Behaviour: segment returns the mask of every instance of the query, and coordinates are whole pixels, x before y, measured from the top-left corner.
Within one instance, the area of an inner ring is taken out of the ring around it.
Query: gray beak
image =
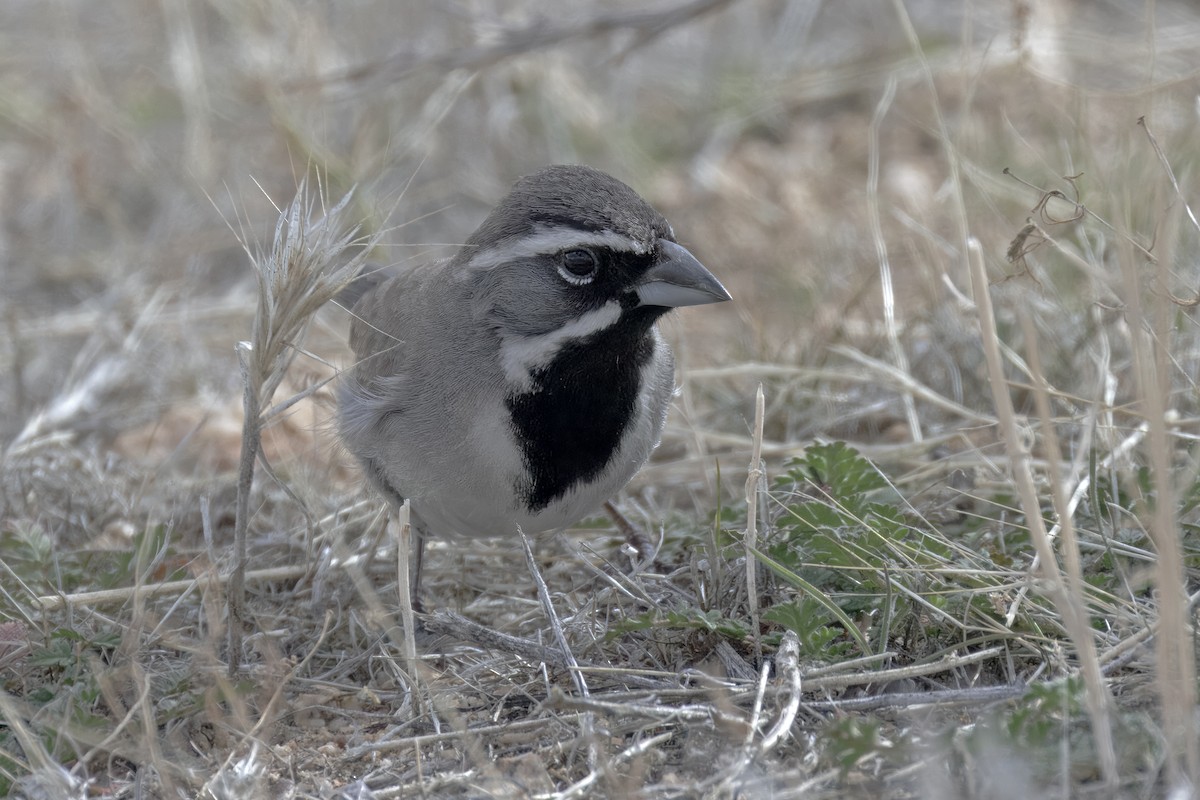
[[[662,241],[660,245],[662,256],[661,260],[644,274],[635,289],[643,306],[678,307],[713,303],[731,300],[731,296],[721,284],[688,250],[674,242]]]

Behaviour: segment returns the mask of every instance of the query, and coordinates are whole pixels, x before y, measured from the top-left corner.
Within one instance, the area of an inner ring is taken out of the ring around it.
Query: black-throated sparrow
[[[678,243],[667,220],[629,187],[605,173],[583,166],[552,166],[519,180],[452,259],[393,276],[368,289],[353,307],[350,342],[357,361],[339,387],[339,429],[346,446],[358,458],[371,482],[394,503],[409,498],[418,532],[474,537],[555,530],[579,520],[621,489],[642,466],[659,440],[674,387],[674,356],[654,325],[670,308],[731,300],[721,283]]]

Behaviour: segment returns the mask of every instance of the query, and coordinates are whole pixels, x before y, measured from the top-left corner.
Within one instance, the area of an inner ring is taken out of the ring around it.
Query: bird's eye
[[[566,281],[574,285],[582,285],[588,283],[595,275],[598,263],[595,255],[589,250],[578,248],[566,251],[562,253],[559,273]]]

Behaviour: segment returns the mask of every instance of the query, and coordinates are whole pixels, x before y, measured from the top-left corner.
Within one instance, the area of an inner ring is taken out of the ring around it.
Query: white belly
[[[432,535],[449,538],[468,537],[514,536],[518,525],[527,535],[564,528],[597,511],[603,503],[621,490],[645,462],[658,440],[655,419],[662,412],[643,407],[637,408],[630,431],[603,472],[592,481],[574,486],[562,497],[535,511],[531,511],[516,499],[516,487],[524,474],[524,465],[519,460],[519,450],[503,415],[484,415],[473,427],[468,439],[454,451],[456,461],[452,485],[437,486],[411,496],[412,506]],[[510,462],[497,457],[500,453],[509,454]]]

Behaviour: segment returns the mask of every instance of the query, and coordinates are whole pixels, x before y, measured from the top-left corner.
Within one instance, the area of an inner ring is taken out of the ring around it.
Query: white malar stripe
[[[649,251],[646,245],[631,237],[605,230],[600,232],[586,231],[569,227],[552,227],[540,226],[529,235],[515,239],[498,246],[477,252],[467,263],[467,270],[487,270],[503,264],[528,258],[556,253],[576,247],[602,247],[621,252],[630,252],[643,255]]]
[[[518,390],[527,391],[532,388],[531,372],[549,364],[567,342],[583,338],[609,327],[617,322],[622,313],[619,302],[611,301],[600,307],[585,313],[571,322],[556,330],[532,336],[505,336],[500,347],[501,366],[508,381]]]

